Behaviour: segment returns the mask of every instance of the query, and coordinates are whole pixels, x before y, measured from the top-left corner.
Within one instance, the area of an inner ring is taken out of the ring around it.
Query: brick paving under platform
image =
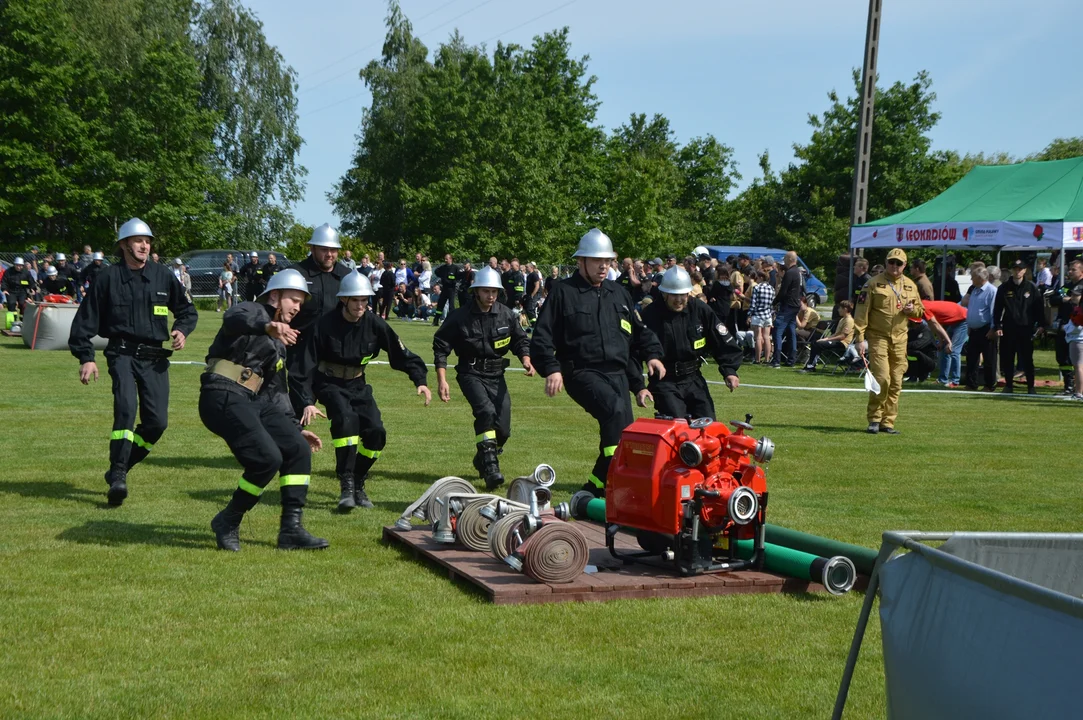
[[[459,545],[450,545],[434,542],[429,525],[419,525],[405,532],[390,526],[383,527],[384,540],[399,545],[416,557],[422,557],[447,570],[450,579],[460,578],[476,586],[495,604],[523,604],[663,597],[695,597],[749,593],[792,593],[825,592],[823,585],[767,572],[748,571],[683,577],[659,562],[624,564],[611,556],[606,546],[603,526],[588,522],[574,522],[575,527],[582,532],[590,548],[590,564],[598,568],[597,573],[585,573],[570,584],[543,584],[517,572],[488,554],[468,550]],[[640,551],[634,537],[619,534],[615,544],[618,550]],[[859,577],[858,588],[864,588],[866,578]]]

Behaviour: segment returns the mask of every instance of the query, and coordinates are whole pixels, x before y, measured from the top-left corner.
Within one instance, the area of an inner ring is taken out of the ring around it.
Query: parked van
[[[786,249],[750,246],[718,246],[711,245],[704,246],[712,257],[722,261],[731,256],[747,255],[752,261],[769,255],[781,268]],[[797,262],[805,281],[805,294],[810,308],[827,302],[828,291],[824,283],[811,273],[804,261],[798,256]]]

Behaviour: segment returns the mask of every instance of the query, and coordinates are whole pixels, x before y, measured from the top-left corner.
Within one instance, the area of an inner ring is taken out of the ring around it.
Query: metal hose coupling
[[[582,520],[587,518],[587,507],[590,501],[596,498],[593,493],[583,490],[579,490],[573,495],[568,503],[572,517],[578,520]]]
[[[757,515],[759,510],[758,503],[758,496],[750,489],[746,487],[738,487],[730,496],[727,507],[728,516],[738,525],[745,525],[752,521]]]
[[[414,503],[407,507],[395,524],[397,529],[407,531],[412,527],[411,518],[435,523],[439,516],[440,507],[437,503],[437,499],[443,498],[453,493],[474,493],[474,488],[470,483],[460,477],[448,476],[435,481]]]
[[[775,446],[772,440],[765,436],[758,439],[754,449],[753,456],[756,461],[762,463],[768,463],[774,456]]]
[[[813,564],[812,570],[817,571],[813,576],[819,575],[821,583],[830,594],[837,595],[845,594],[853,588],[857,575],[854,563],[848,558],[844,556],[836,556],[829,558],[818,558]]]

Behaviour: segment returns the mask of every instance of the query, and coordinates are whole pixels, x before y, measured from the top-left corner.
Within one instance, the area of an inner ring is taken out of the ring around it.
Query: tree
[[[644,114],[633,114],[627,123],[617,128],[607,142],[605,171],[606,191],[602,225],[621,249],[622,253],[641,257],[668,250],[673,246],[677,235],[678,219],[675,209],[682,190],[682,179],[676,163],[677,150],[667,118],[657,114],[648,122]]]
[[[0,5],[0,97],[0,231],[5,243],[20,248],[35,240],[48,244],[101,241],[108,237],[100,221],[108,215],[107,198],[116,188],[109,179],[115,176],[117,161],[110,148],[108,117],[109,101],[92,56],[81,47],[72,31],[73,19],[49,0],[13,0]]]
[[[235,247],[260,245],[284,235],[292,224],[291,206],[303,196],[305,168],[297,162],[302,141],[297,128],[296,73],[265,38],[260,20],[234,0],[212,0],[196,7],[193,29],[194,51],[202,74],[200,107],[214,113],[219,120],[214,130],[211,163],[226,182],[213,190],[211,199],[232,224],[220,233]]]
[[[682,214],[683,238],[694,245],[722,243],[727,242],[723,231],[728,225],[730,213],[729,195],[741,176],[737,171],[733,156],[733,149],[709,135],[704,138],[695,138],[677,152],[676,162],[681,178],[681,189],[675,206]]]
[[[1073,138],[1059,138],[1054,140],[1043,150],[1028,157],[1027,160],[1036,160],[1043,161],[1068,159],[1083,156],[1083,137],[1075,137]]]
[[[401,186],[416,161],[411,145],[414,107],[419,93],[422,73],[428,68],[427,49],[413,34],[411,24],[402,12],[397,0],[391,0],[386,21],[388,30],[379,60],[373,60],[359,74],[372,93],[372,105],[363,114],[352,166],[328,196],[342,220],[342,228],[361,237],[363,241],[388,248],[393,256],[401,252],[404,236],[404,203]]]

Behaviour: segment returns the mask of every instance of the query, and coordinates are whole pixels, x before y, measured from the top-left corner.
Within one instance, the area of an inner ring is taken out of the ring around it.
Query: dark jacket
[[[713,356],[722,376],[737,375],[741,364],[743,352],[733,335],[706,304],[698,300],[690,298],[684,310],[679,313],[669,310],[664,301],[652,303],[642,311],[642,322],[658,337],[664,351],[662,361],[666,368],[666,376],[661,382],[673,381],[677,379],[676,365],[693,361],[698,365],[704,356]],[[633,392],[641,388],[641,378],[639,388],[633,385]]]
[[[525,291],[525,279],[523,271],[509,270],[501,274],[501,282],[503,286],[506,300],[506,304],[510,307],[514,307],[518,305]]]
[[[1024,280],[1021,285],[1016,285],[1013,279],[1009,279],[997,289],[993,313],[993,330],[1022,330],[1033,332],[1036,326],[1045,327],[1045,319],[1043,295],[1032,281]]]
[[[444,264],[436,268],[433,274],[440,279],[442,292],[455,289],[461,278],[461,268],[453,264]]]
[[[512,310],[496,302],[489,312],[482,312],[474,300],[469,303],[453,311],[434,335],[433,342],[434,364],[436,368],[446,368],[448,356],[453,352],[458,356],[459,363],[456,367],[458,372],[474,372],[472,361],[503,357],[510,351],[520,359],[529,355],[530,341]]]
[[[800,268],[797,264],[787,269],[783,275],[780,286],[778,291],[777,300],[780,311],[792,310],[796,310],[800,308],[800,298],[802,294],[802,278]]]
[[[75,293],[75,287],[71,280],[65,275],[58,274],[56,277],[51,279],[47,277],[42,283],[41,287],[45,294],[53,294],[64,295],[74,297]]]
[[[268,397],[276,395],[286,396],[286,388],[284,364],[286,355],[286,346],[279,340],[267,335],[265,326],[273,320],[276,310],[271,306],[256,302],[242,302],[230,308],[223,316],[222,325],[210,346],[207,357],[208,362],[214,358],[227,360],[250,369],[265,380],[258,395]],[[201,377],[201,386],[211,388],[222,389],[243,394],[251,394],[250,390],[231,380],[205,372]],[[283,405],[284,412],[290,414],[288,400]]]
[[[407,374],[415,386],[425,385],[427,380],[427,368],[420,357],[406,348],[392,328],[374,312],[369,310],[355,323],[347,321],[339,306],[322,316],[304,341],[297,372],[290,379],[291,385],[305,405],[314,404],[316,391],[322,383],[330,380],[317,368],[321,361],[354,367],[363,367],[378,356],[382,350],[387,353],[391,367]],[[363,377],[350,382],[364,382]]]
[[[38,286],[36,281],[28,268],[24,266],[23,271],[16,271],[14,265],[4,273],[2,281],[2,287],[5,293],[9,293],[19,296],[26,296],[36,290]]]
[[[322,316],[338,305],[337,293],[342,278],[352,271],[340,263],[335,263],[331,271],[325,271],[316,264],[313,258],[310,256],[293,267],[305,277],[311,297],[303,305],[291,322],[291,327],[303,332],[313,325]]]
[[[159,264],[147,263],[142,271],[133,272],[124,264],[115,265],[102,270],[88,290],[73,321],[69,337],[69,350],[82,363],[94,361],[95,353],[91,340],[96,335],[110,339],[124,339],[151,344],[159,344],[169,340],[172,330],[178,330],[187,337],[195,329],[198,317],[195,307],[188,299],[184,289],[170,270]],[[169,311],[175,316],[171,329],[168,323]]]
[[[632,349],[641,360],[662,359],[662,348],[656,336],[645,326],[634,308],[630,295],[616,283],[606,280],[598,287],[593,287],[577,271],[572,277],[555,283],[541,311],[530,346],[532,363],[543,377],[581,367],[593,367],[610,371],[622,371],[631,366]]]
[[[93,261],[83,269],[80,274],[80,284],[87,284],[92,286],[98,275],[109,267],[114,267],[112,266],[106,266],[103,261],[100,265]]]

